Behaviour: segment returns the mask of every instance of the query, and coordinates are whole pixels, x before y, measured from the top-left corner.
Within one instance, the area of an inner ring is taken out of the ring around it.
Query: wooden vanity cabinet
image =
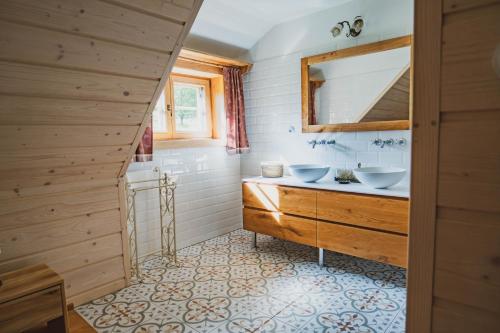
[[[403,267],[407,267],[408,199],[391,197],[312,189],[245,182],[243,186],[243,219],[244,229],[282,239],[351,255]]]

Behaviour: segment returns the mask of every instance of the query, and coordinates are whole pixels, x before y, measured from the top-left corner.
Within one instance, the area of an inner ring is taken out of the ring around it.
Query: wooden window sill
[[[221,147],[225,146],[224,142],[220,139],[200,138],[195,138],[191,139],[181,139],[159,140],[154,140],[153,145],[154,149],[167,149],[188,148],[211,147]]]

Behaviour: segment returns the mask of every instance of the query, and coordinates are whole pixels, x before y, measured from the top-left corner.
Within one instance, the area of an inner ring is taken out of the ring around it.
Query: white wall
[[[177,247],[181,248],[242,227],[240,168],[240,157],[227,155],[224,147],[215,147],[171,149],[154,149],[154,162],[138,163],[132,163],[127,173],[127,177],[135,180],[149,178],[148,173],[140,170],[151,170],[156,166],[174,177],[177,183],[177,188],[175,192],[175,200],[177,231]],[[159,226],[158,197],[157,193],[144,193],[137,196],[137,209],[139,253],[144,254],[159,249]]]
[[[360,161],[364,166],[377,165],[389,165],[409,168],[410,147],[379,148],[370,143],[376,138],[406,138],[409,142],[411,131],[362,132],[354,133],[301,134],[300,61],[302,57],[343,48],[410,34],[412,30],[412,12],[413,2],[409,0],[354,0],[349,3],[277,26],[262,38],[245,57],[255,63],[250,73],[246,76],[244,85],[248,134],[252,153],[242,156],[241,171],[243,175],[259,175],[259,163],[264,160],[282,160],[289,163],[324,163],[337,168],[354,168]],[[360,37],[348,39],[344,36],[333,39],[329,31],[339,20],[350,20],[361,14],[366,21],[366,25]],[[306,143],[309,139],[336,138],[338,147],[321,147],[313,149]]]

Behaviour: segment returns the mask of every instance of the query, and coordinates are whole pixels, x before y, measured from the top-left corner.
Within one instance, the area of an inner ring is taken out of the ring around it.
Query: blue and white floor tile
[[[257,248],[252,248],[252,234],[243,230],[233,232],[178,251],[178,267],[162,264],[161,260],[153,259],[144,264],[144,278],[142,282],[78,307],[77,311],[100,333],[134,333],[159,332],[182,333],[263,333],[268,332],[313,333],[404,333],[406,310],[406,270],[399,268],[332,252],[325,252],[325,268],[317,266],[317,249],[259,235]]]

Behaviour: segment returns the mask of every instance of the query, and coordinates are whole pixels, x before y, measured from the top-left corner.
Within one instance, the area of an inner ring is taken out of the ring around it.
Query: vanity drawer
[[[408,234],[409,204],[409,200],[402,198],[394,198],[366,195],[322,191],[318,192],[317,205],[317,218],[324,220],[343,223],[371,228],[405,234]]]
[[[245,207],[249,207],[263,209],[269,211],[273,211],[302,216],[316,218],[316,191],[312,190],[297,188],[253,183],[243,183],[243,203]]]
[[[405,236],[341,225],[333,223],[323,222],[318,222],[317,228],[318,232],[317,246],[322,248],[363,258],[391,264],[402,267],[407,267],[407,237]]]
[[[270,212],[248,208],[244,208],[243,213],[243,221],[244,229],[255,232],[298,243],[312,246],[316,246],[316,237],[317,233],[316,226],[317,222],[309,219],[281,214],[277,212]]]

